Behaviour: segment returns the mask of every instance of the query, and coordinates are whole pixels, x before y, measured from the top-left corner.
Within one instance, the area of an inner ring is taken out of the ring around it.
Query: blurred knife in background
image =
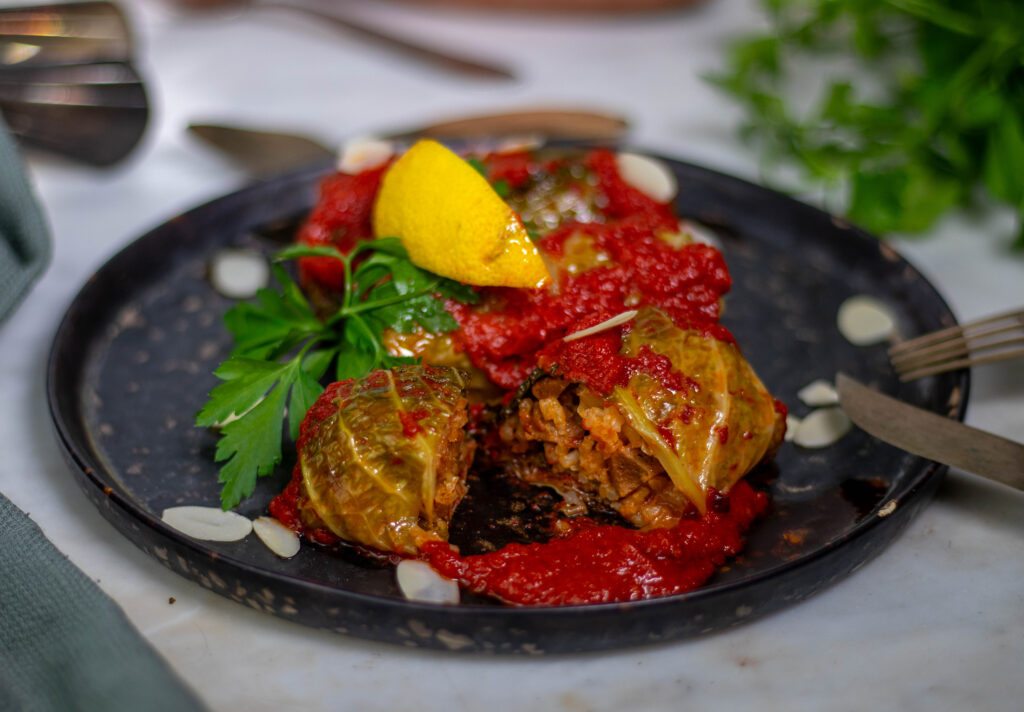
[[[601,143],[617,143],[629,128],[626,120],[618,116],[599,112],[564,109],[531,109],[474,116],[425,125],[414,129],[392,132],[379,138],[402,141],[424,137],[447,139],[499,138],[509,136],[536,136],[551,140],[574,140]],[[301,134],[260,130],[216,124],[190,124],[189,131],[221,152],[251,175],[261,177],[336,157],[337,148]]]

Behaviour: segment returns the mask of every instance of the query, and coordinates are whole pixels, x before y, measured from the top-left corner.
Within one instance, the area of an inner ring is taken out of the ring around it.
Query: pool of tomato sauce
[[[479,305],[447,304],[460,327],[455,334],[456,346],[499,387],[512,393],[536,368],[557,369],[564,377],[586,383],[598,392],[608,393],[642,371],[675,390],[693,386],[671,368],[669,360],[645,347],[633,358],[619,353],[628,325],[565,343],[561,338],[640,305],[657,306],[682,328],[695,329],[714,338],[734,343],[732,335],[718,322],[721,296],[730,289],[730,277],[721,254],[702,243],[673,248],[657,235],[678,230],[678,220],[670,207],[656,202],[622,181],[610,151],[589,151],[583,160],[603,196],[602,222],[563,224],[539,240],[538,246],[555,264],[564,257],[567,239],[582,232],[608,261],[577,273],[560,272],[558,289],[479,288]],[[466,589],[516,605],[556,605],[622,601],[682,593],[698,587],[743,546],[743,532],[769,508],[768,496],[740,480],[728,493],[709,492],[704,516],[692,507],[673,528],[642,531],[578,517],[562,521],[554,537],[542,543],[511,543],[495,551],[464,556],[447,542],[427,542],[420,553],[437,571],[460,582]],[[356,175],[335,174],[322,181],[320,199],[299,234],[299,241],[311,245],[333,245],[344,251],[372,235],[372,206],[385,166]],[[491,182],[504,181],[515,191],[539,171],[557,169],[557,161],[542,163],[526,152],[490,156],[483,160]],[[297,464],[291,483],[269,506],[272,516],[319,544],[336,545],[339,539],[325,529],[305,526],[299,514],[301,473]],[[344,282],[337,260],[309,258],[300,261],[301,280],[338,291]],[[332,410],[334,384],[306,415],[297,448]],[[416,432],[415,414],[403,413],[402,425],[407,432]]]
[[[627,601],[688,592],[700,586],[730,557],[739,553],[743,546],[743,532],[768,509],[768,497],[741,480],[727,495],[709,493],[708,512],[701,518],[693,512],[673,528],[641,531],[613,525],[600,525],[583,516],[566,521],[566,534],[542,543],[521,544],[513,542],[494,552],[463,556],[446,542],[429,542],[420,547],[424,558],[441,574],[458,581],[468,590],[516,605],[567,605]]]

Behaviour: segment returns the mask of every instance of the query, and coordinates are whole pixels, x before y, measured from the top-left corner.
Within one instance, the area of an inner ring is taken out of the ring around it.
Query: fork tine
[[[1024,343],[1024,310],[1017,309],[969,323],[939,330],[893,346],[888,352],[893,366],[902,381],[973,366],[1001,361],[1024,356],[1024,348],[1010,348]]]
[[[935,375],[949,371],[981,365],[995,363],[1016,358],[1024,357],[1024,348],[1021,348],[975,358],[968,358],[945,362],[927,367],[913,369],[899,374],[899,380],[904,382],[931,375]]]
[[[908,368],[915,362],[923,360],[928,361],[953,357],[1012,343],[1024,343],[1024,338],[1018,337],[1009,337],[996,341],[992,338],[1012,332],[1020,332],[1020,326],[1010,325],[974,335],[969,335],[947,340],[910,351],[903,351],[894,355],[890,352],[893,365]]]
[[[1001,322],[1009,320],[1012,326],[1024,323],[1024,309],[1015,309],[1007,312],[965,324],[944,328],[897,344],[888,349],[891,356],[943,341],[952,338],[957,338],[967,331],[974,330]]]
[[[978,346],[962,345],[958,348],[945,350],[941,352],[928,354],[914,354],[900,361],[893,361],[893,366],[899,374],[948,363],[954,363],[964,360],[974,360],[996,356],[1005,353],[1009,347],[1024,344],[1024,335],[991,342]]]

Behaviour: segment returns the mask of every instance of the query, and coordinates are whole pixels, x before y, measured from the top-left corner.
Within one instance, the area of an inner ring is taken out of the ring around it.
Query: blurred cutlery
[[[0,9],[0,109],[13,135],[23,144],[95,166],[109,166],[126,156],[139,142],[148,121],[148,101],[143,82],[131,64],[132,39],[129,25],[118,6],[110,2],[77,2]]]
[[[179,0],[182,4],[205,11],[240,5],[256,10],[280,11],[306,18],[377,45],[417,61],[457,75],[476,79],[505,80],[515,79],[513,73],[506,68],[421,44],[416,41],[397,36],[389,32],[332,11],[320,10],[307,5],[269,0]]]
[[[74,160],[96,166],[108,166],[124,158],[138,143],[145,131],[149,115],[147,95],[142,81],[130,63],[111,63],[46,67],[28,67],[0,71],[0,109],[13,135],[27,146],[55,153]]]
[[[131,34],[125,17],[118,6],[110,2],[81,2],[0,9],[0,67],[72,64],[128,60],[132,52]]]
[[[465,139],[531,135],[539,135],[551,140],[579,140],[613,144],[621,139],[629,125],[623,118],[599,112],[553,109],[536,109],[474,116],[430,124],[409,130],[394,132],[380,138],[403,141],[424,137],[439,139]],[[337,154],[337,146],[328,146],[310,137],[300,134],[259,130],[215,124],[190,124],[189,131],[222,152],[251,175],[264,176],[309,164],[315,161],[334,159]]]

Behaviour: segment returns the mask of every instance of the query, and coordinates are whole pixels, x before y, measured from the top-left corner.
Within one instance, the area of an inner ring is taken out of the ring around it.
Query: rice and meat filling
[[[675,376],[670,386],[646,372],[636,373],[606,394],[564,376],[566,369],[554,364],[549,375],[534,381],[506,411],[498,427],[500,462],[517,476],[532,483],[551,486],[570,501],[609,506],[637,528],[674,527],[692,504],[702,514],[708,491],[725,492],[757,464],[771,458],[784,436],[785,422],[774,401],[735,346],[695,331],[679,329],[657,310],[642,309],[632,330],[622,338],[621,354],[634,355],[645,349],[669,360]]]
[[[578,505],[565,513],[570,515],[584,512],[587,505],[610,505],[618,514],[637,527],[667,527],[677,522],[690,501],[674,485],[656,458],[644,451],[642,437],[628,423],[614,405],[604,405],[604,400],[587,387],[557,378],[543,378],[532,387],[530,395],[519,400],[513,415],[502,422],[499,428],[500,439],[507,447],[506,468],[525,481],[554,488],[566,501]]]

